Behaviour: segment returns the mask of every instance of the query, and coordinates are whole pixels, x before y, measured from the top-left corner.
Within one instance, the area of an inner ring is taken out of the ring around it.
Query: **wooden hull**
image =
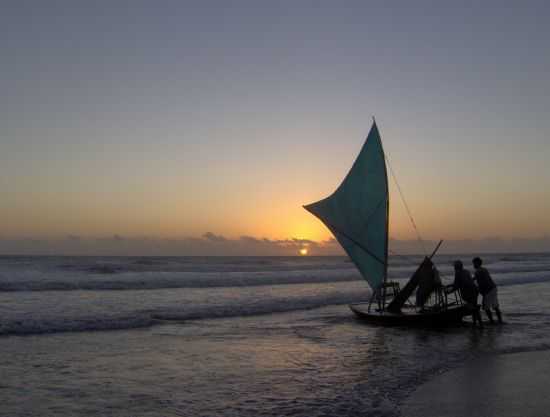
[[[357,316],[361,320],[375,325],[386,326],[421,327],[444,327],[456,325],[461,323],[464,316],[472,315],[472,310],[464,305],[450,307],[444,310],[423,312],[422,313],[414,312],[404,312],[399,314],[387,312],[378,312],[374,311],[368,312],[368,304],[353,304],[348,306]]]

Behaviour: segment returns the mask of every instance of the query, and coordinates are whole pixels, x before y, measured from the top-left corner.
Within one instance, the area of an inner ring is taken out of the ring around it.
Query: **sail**
[[[375,291],[385,280],[387,260],[388,232],[388,188],[386,167],[384,154],[378,129],[374,121],[371,129],[363,146],[351,169],[341,184],[333,194],[322,200],[303,207],[320,219],[329,229],[357,267],[363,277]]]

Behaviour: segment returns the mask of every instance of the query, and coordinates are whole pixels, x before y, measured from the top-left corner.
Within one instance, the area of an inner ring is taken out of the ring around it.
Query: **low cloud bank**
[[[89,238],[73,235],[58,239],[18,239],[0,238],[0,254],[7,255],[86,255],[151,256],[293,256],[299,254],[300,249],[307,248],[308,254],[321,256],[344,255],[343,251],[334,239],[318,242],[310,240],[293,238],[281,240],[243,236],[236,238],[230,238],[207,231],[202,237],[189,237],[178,239],[168,239],[141,237],[125,237],[116,234],[106,238]],[[550,252],[550,235],[531,239],[513,239],[491,238],[476,240],[455,240],[445,241],[439,252],[444,253],[503,253],[526,252]],[[422,244],[415,240],[404,240],[390,239],[390,253],[403,254],[417,254],[423,252]],[[433,241],[423,241],[426,251],[430,253],[437,243]]]
[[[438,253],[451,254],[466,254],[489,253],[520,253],[543,252],[550,252],[550,236],[540,236],[542,237],[528,239],[522,238],[508,238],[491,237],[480,239],[446,240],[445,239]],[[423,252],[422,247],[424,246],[426,252],[431,253],[438,243],[437,241],[424,241],[423,244],[416,240],[400,240],[390,239],[390,249],[397,253],[409,254],[413,253],[417,254]]]
[[[311,255],[340,255],[344,253],[334,239],[322,242],[294,238],[282,240],[276,240],[246,236],[234,239],[208,232],[200,237],[187,237],[179,239],[167,239],[143,237],[125,237],[116,234],[105,238],[89,238],[71,235],[61,239],[0,239],[0,254],[11,255],[19,254],[26,255],[109,255],[130,256],[135,255],[166,256],[267,256],[271,255],[288,256],[298,255],[300,250],[305,247]]]

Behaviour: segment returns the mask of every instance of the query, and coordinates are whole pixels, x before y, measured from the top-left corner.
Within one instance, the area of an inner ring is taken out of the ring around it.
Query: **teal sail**
[[[373,290],[377,290],[385,280],[387,271],[388,245],[388,225],[389,203],[387,175],[385,159],[379,132],[375,122],[374,122],[363,146],[351,169],[341,184],[333,194],[322,200],[303,207],[320,219],[329,229],[357,267],[363,277]]]

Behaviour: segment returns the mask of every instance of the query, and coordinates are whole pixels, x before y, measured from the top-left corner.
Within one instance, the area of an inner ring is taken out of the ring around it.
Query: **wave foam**
[[[333,293],[328,295],[299,297],[291,300],[284,297],[258,301],[245,304],[238,303],[213,306],[191,306],[187,309],[177,308],[158,308],[136,311],[135,315],[114,316],[110,315],[100,316],[41,318],[37,316],[19,319],[4,319],[0,324],[0,336],[44,334],[64,332],[73,332],[130,329],[148,327],[160,323],[164,320],[173,320],[184,321],[242,317],[305,310],[319,308],[331,305],[346,304],[365,300],[365,293],[359,294],[352,292],[345,293]]]
[[[351,268],[339,270],[314,270],[279,272],[228,272],[224,273],[168,272],[120,273],[106,277],[102,275],[80,275],[59,277],[59,275],[47,276],[35,273],[9,279],[5,277],[0,277],[0,291],[60,291],[83,290],[139,290],[171,288],[208,288],[241,287],[275,285],[341,282],[357,280],[361,278],[357,270]]]
[[[153,324],[153,319],[147,315],[132,317],[118,317],[114,318],[104,317],[98,317],[76,318],[68,319],[64,318],[58,319],[48,319],[44,320],[39,318],[16,320],[5,320],[0,323],[0,336],[19,335],[27,335],[46,334],[64,332],[74,332],[129,329],[149,327]]]
[[[267,286],[301,284],[313,284],[347,282],[361,279],[359,272],[353,268],[345,269],[311,270],[252,272],[176,272],[108,273],[77,275],[49,275],[33,271],[10,278],[0,275],[0,292],[35,291],[116,290],[147,290],[177,288],[217,288]],[[498,285],[516,285],[550,281],[550,270],[529,269],[524,271],[518,270],[503,272],[491,271]],[[390,278],[396,280],[403,280],[408,278],[412,273],[408,268],[390,272]],[[453,275],[445,275],[446,281],[451,282]]]

